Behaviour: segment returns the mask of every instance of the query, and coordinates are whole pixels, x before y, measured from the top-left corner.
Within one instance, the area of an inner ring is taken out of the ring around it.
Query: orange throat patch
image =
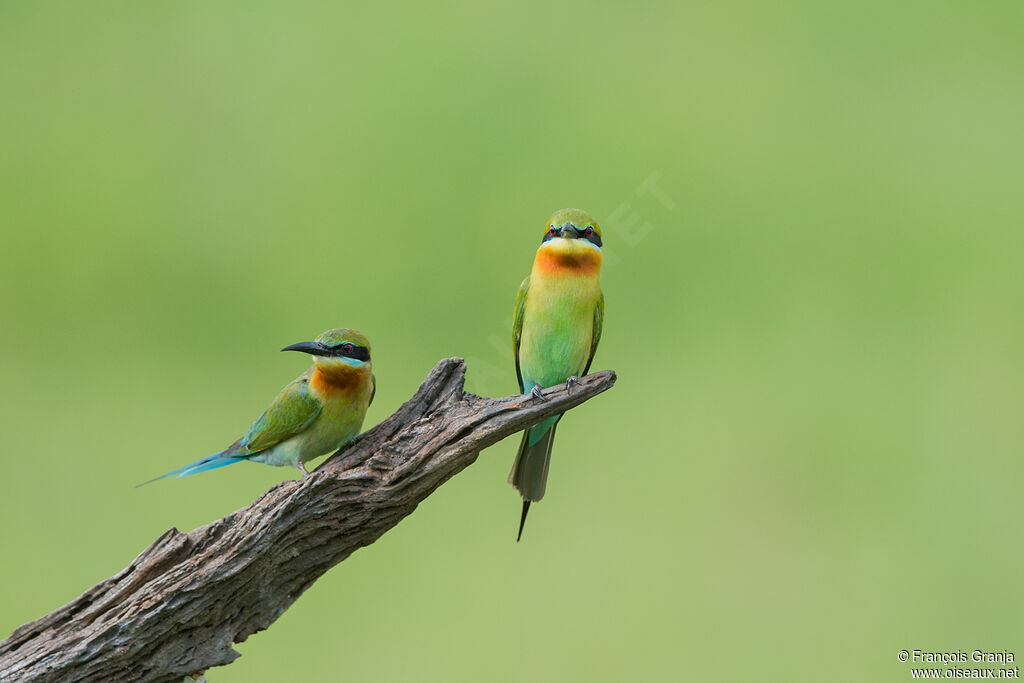
[[[551,247],[542,247],[536,254],[535,267],[541,272],[547,275],[566,274],[580,275],[585,274],[589,275],[599,273],[602,261],[602,255],[600,251],[589,247],[569,249],[559,249]]]
[[[310,385],[318,394],[350,394],[358,388],[369,376],[369,366],[355,367],[342,363],[329,367],[316,366],[310,381]]]

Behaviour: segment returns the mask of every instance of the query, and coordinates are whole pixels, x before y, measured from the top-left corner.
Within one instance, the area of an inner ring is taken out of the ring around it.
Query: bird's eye
[[[557,235],[559,231],[556,227],[552,226],[550,226],[548,233],[551,235]]]
[[[341,346],[343,353],[347,354],[351,353],[354,347],[351,343],[346,343]]]
[[[592,226],[587,226],[584,232],[584,234],[588,237],[593,235],[594,234],[594,230]]]

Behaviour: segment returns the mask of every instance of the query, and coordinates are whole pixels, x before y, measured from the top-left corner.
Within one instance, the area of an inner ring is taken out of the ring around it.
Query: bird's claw
[[[305,465],[302,461],[297,461],[297,467],[302,473],[304,477],[309,475],[311,473],[307,469]]]
[[[530,395],[534,398],[541,401],[547,401],[548,399],[542,395],[542,391],[540,385],[536,385],[531,389]]]
[[[580,380],[577,376],[573,375],[573,376],[568,377],[565,383],[566,385],[566,392],[571,395],[572,391],[572,386],[580,384]]]

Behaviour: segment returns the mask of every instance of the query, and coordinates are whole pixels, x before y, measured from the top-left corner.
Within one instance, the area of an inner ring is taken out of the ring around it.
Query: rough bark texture
[[[231,646],[268,627],[319,577],[359,548],[374,542],[449,478],[474,462],[481,450],[530,425],[575,406],[613,386],[616,376],[610,370],[587,376],[568,394],[564,385],[544,391],[545,401],[517,396],[495,399],[463,393],[465,363],[458,358],[440,361],[415,394],[395,414],[334,455],[308,477],[275,485],[249,506],[186,534],[170,528],[120,573],[92,587],[75,600],[48,615],[19,627],[0,646],[0,681],[169,681],[232,662],[239,655]]]

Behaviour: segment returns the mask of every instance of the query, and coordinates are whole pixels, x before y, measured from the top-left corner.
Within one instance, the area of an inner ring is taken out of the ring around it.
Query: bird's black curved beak
[[[329,355],[330,351],[322,343],[313,341],[315,342],[305,342],[295,343],[280,350],[283,351],[297,351],[317,356],[324,356]]]

